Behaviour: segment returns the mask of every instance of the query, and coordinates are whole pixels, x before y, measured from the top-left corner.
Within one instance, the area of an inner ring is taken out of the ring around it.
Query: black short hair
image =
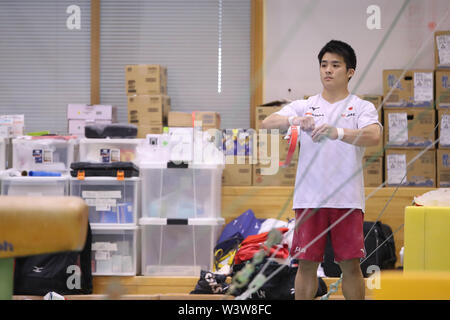
[[[352,47],[346,43],[338,40],[331,40],[322,48],[318,55],[319,63],[320,64],[325,53],[327,52],[337,54],[343,57],[344,61],[345,61],[347,70],[351,68],[356,70],[356,56],[354,51]]]

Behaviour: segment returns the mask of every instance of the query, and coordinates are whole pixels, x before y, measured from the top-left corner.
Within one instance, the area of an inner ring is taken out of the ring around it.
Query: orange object
[[[280,161],[279,166],[282,167],[287,167],[290,163],[291,161],[296,148],[299,136],[299,130],[297,126],[291,126],[291,133],[289,141],[289,147],[285,162]]]
[[[77,179],[80,180],[84,180],[85,176],[85,171],[83,170],[78,170],[77,175]]]
[[[124,171],[122,170],[118,170],[117,173],[117,180],[122,181],[124,180],[125,176]]]

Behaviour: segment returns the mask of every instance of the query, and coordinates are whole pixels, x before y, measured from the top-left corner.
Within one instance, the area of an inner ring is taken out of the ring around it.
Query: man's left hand
[[[337,139],[338,135],[337,130],[335,127],[331,126],[328,124],[323,124],[314,128],[314,129],[311,134],[311,139],[312,137],[313,142],[320,142],[324,139],[327,138],[333,140]]]

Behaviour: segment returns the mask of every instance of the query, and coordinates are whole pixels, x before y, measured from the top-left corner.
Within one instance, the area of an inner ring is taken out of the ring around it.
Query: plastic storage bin
[[[1,189],[2,195],[17,196],[67,196],[69,193],[69,182],[68,177],[3,177],[1,180]]]
[[[143,143],[144,139],[112,139],[108,138],[104,139],[93,139],[85,138],[80,140],[80,161],[101,163],[120,162],[118,161],[127,162],[136,162],[136,150],[139,145]]]
[[[121,180],[111,177],[87,177],[82,180],[75,178],[70,178],[70,195],[82,197],[89,206],[89,220],[92,226],[99,223],[114,224],[137,224],[140,201],[139,202],[140,188],[140,179],[136,177]]]
[[[216,165],[210,164],[189,166],[188,168],[167,168],[167,164],[140,164],[140,173],[142,181],[142,217],[175,218],[216,218],[221,216],[221,184],[223,165]]]
[[[141,253],[142,265],[141,270],[143,275],[156,276],[200,276],[200,270],[212,270],[214,253],[213,251],[223,226],[224,222],[223,218],[175,220],[160,218],[141,218],[140,223],[142,235],[142,249]],[[184,224],[173,224],[174,222]]]
[[[73,137],[24,137],[12,139],[13,149],[13,161],[12,168],[21,171],[23,170],[50,171],[66,172],[70,170],[70,165],[75,159],[75,147],[78,141]]]
[[[92,274],[106,276],[134,276],[138,274],[138,268],[139,264],[138,258],[139,230],[137,226],[119,227],[111,225],[97,226],[91,225],[92,233],[92,252],[91,256],[92,262]]]

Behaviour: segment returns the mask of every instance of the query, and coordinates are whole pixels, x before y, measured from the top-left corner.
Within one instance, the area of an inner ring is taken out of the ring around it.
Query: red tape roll
[[[291,161],[296,148],[299,137],[299,127],[297,126],[292,126],[290,127],[291,131],[291,134],[289,140],[289,147],[285,162],[280,161],[279,166],[282,167],[287,167],[290,163]]]

